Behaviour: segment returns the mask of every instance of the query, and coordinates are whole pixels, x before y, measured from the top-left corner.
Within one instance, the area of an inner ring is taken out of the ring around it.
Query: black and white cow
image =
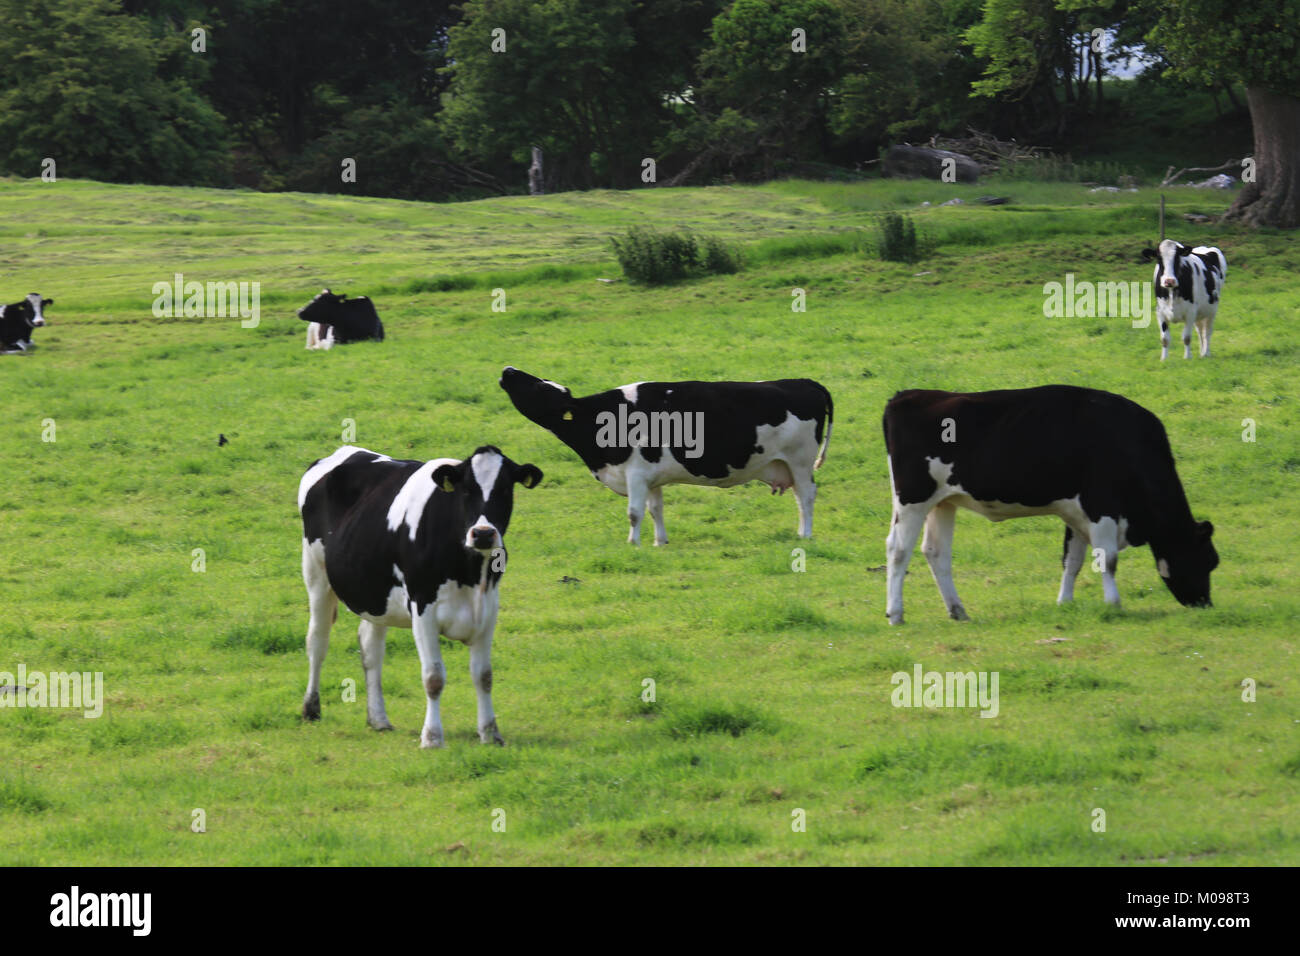
[[[308,323],[306,349],[328,349],[335,345],[367,340],[384,341],[384,329],[371,300],[364,296],[349,300],[346,294],[334,294],[327,287],[296,313]]]
[[[596,479],[628,500],[629,543],[639,544],[641,523],[648,507],[655,526],[655,545],[667,543],[663,514],[662,486],[676,483],[729,487],[756,480],[768,483],[774,494],[794,487],[800,516],[799,535],[811,538],[816,487],[812,474],[824,461],[833,421],[833,403],[828,390],[809,378],[761,382],[640,382],[581,398],[574,397],[568,388],[507,366],[499,382],[523,416],[545,428],[576,452]]]
[[[345,446],[310,466],[299,484],[298,503],[303,522],[303,574],[311,607],[307,642],[310,670],[302,712],[308,721],[320,718],[320,674],[339,600],[360,617],[359,642],[366,683],[368,725],[377,730],[391,729],[382,697],[381,673],[387,628],[393,626],[413,628],[428,703],[420,747],[441,747],[444,740],[439,707],[445,677],[438,634],[468,644],[470,671],[477,693],[477,724],[481,742],[502,744],[491,701],[492,674],[490,654],[499,605],[498,585],[506,563],[504,540],[511,516],[515,483],[531,489],[542,480],[542,472],[532,464],[518,465],[493,446],[482,446],[464,461],[444,457],[426,462],[394,459],[353,446]]]
[[[1035,388],[968,393],[927,390],[900,391],[886,405],[883,421],[893,497],[892,525],[887,540],[887,616],[893,625],[903,622],[902,584],[917,538],[925,527],[923,550],[951,618],[967,619],[952,579],[952,543],[957,507],[964,507],[995,521],[1034,515],[1058,515],[1066,524],[1059,604],[1072,600],[1076,575],[1090,554],[1101,574],[1106,603],[1120,604],[1114,577],[1120,549],[1150,543],[1160,576],[1179,602],[1190,607],[1210,605],[1210,573],[1218,564],[1210,522],[1195,522],[1181,486],[1164,427],[1155,415],[1126,398],[1102,391],[1059,384]]]
[[[1178,322],[1184,323],[1182,338],[1186,359],[1191,357],[1190,345],[1193,323],[1196,328],[1200,344],[1200,357],[1208,357],[1210,353],[1210,339],[1227,270],[1225,257],[1219,248],[1202,246],[1191,248],[1171,239],[1164,239],[1157,249],[1143,249],[1143,258],[1157,260],[1153,279],[1162,346],[1161,360],[1166,360],[1170,342],[1169,327]]]
[[[31,293],[18,303],[0,306],[0,354],[18,354],[26,352],[32,348],[31,337],[32,329],[47,324],[43,314],[43,308],[53,304],[53,299],[42,299],[39,293]]]

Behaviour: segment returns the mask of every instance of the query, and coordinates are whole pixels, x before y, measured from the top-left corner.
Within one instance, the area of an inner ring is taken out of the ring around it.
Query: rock
[[[1100,186],[1090,189],[1090,192],[1095,193],[1100,192],[1117,193],[1120,191],[1119,187],[1111,186]]]
[[[917,177],[941,180],[945,169],[951,168],[957,182],[973,183],[977,181],[980,171],[979,163],[967,156],[950,151],[903,145],[897,145],[890,148],[883,160],[882,168],[885,176]]]
[[[1232,189],[1236,181],[1234,177],[1221,173],[1198,183],[1190,184],[1195,188],[1205,188]]]
[[[1010,203],[1010,197],[989,196],[978,197],[978,201],[986,205],[1000,205]]]
[[[964,204],[964,200],[960,198],[955,198],[940,204],[943,206],[948,206]]]
[[[1210,218],[1208,215],[1196,213],[1188,213],[1183,215],[1184,220],[1190,223],[1200,224],[1210,222]]]

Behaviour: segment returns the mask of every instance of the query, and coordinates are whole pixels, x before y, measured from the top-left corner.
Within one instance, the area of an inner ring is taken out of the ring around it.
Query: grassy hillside
[[[7,425],[0,433],[0,669],[103,671],[107,703],[98,720],[65,710],[0,708],[0,850],[12,864],[426,864],[777,863],[954,864],[1295,863],[1300,860],[1300,714],[1296,633],[1300,456],[1296,237],[1181,226],[1180,212],[1222,210],[1225,197],[1171,190],[1171,233],[1223,247],[1230,270],[1211,360],[1159,362],[1158,332],[1121,318],[1045,319],[1044,282],[1150,280],[1136,253],[1157,235],[1153,193],[1092,194],[1074,185],[815,184],[577,194],[436,206],[382,200],[0,180],[0,285],[6,302],[34,289],[56,300],[31,356],[0,358]],[[1122,392],[1163,418],[1193,512],[1217,525],[1213,609],[1185,610],[1164,590],[1146,547],[1120,555],[1121,611],[1105,610],[1096,575],[1082,574],[1074,606],[1055,607],[1062,526],[1046,517],[994,525],[966,512],[957,521],[955,581],[973,621],[950,622],[919,553],[906,583],[907,626],[885,624],[884,547],[890,504],[879,413],[899,387],[987,388],[1074,383]],[[410,632],[390,630],[384,683],[395,734],[367,730],[363,700],[342,701],[343,682],[362,679],[352,614],[341,612],[325,667],[320,724],[300,722],[306,618],[294,493],[305,466],[340,445],[347,418],[359,445],[400,457],[464,456],[485,441],[546,471],[541,487],[517,494],[494,658],[496,707],[507,748],[478,745],[465,648],[445,642],[444,751],[417,750],[424,700]],[[496,381],[506,363],[563,383],[580,394],[643,379],[816,377],[834,393],[836,417],[810,544],[797,540],[795,503],[762,487],[666,489],[667,548],[626,546],[625,501],[596,484],[569,450],[517,414]],[[643,223],[709,230],[745,245],[750,266],[738,275],[647,291],[618,281],[607,237]],[[323,286],[375,297],[389,340],[308,354],[295,310]],[[923,668],[1000,672],[1000,715],[891,707],[891,674]],[[154,318],[152,286],[179,271],[188,279],[261,282],[262,320]],[[937,250],[917,265],[882,264],[855,250],[880,209],[912,208]],[[970,200],[996,190],[1015,202],[987,208]],[[791,313],[792,288],[807,290],[807,312]],[[507,312],[491,312],[492,288],[506,289]],[[1242,702],[1242,679],[1257,681],[1257,701]],[[792,811],[806,811],[807,832],[792,832]],[[1244,418],[1257,422],[1257,441],[1242,442]],[[797,546],[806,546],[806,571],[791,571]]]

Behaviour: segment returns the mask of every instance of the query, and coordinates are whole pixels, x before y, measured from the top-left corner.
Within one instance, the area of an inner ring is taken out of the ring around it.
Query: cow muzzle
[[[1177,281],[1174,277],[1166,275],[1161,282],[1162,286],[1166,288],[1173,288],[1177,286]]]
[[[478,525],[470,529],[467,536],[467,546],[481,552],[489,552],[500,545],[500,537],[496,528],[490,525]]]

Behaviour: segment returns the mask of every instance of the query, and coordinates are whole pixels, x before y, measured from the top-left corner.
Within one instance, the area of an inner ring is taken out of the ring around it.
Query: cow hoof
[[[657,540],[653,543],[656,547],[660,547],[665,545],[668,543],[667,538],[663,540]]]
[[[949,608],[949,615],[952,620],[959,621],[963,621],[970,620],[962,605],[958,604]]]
[[[316,721],[320,719],[321,713],[319,695],[313,695],[304,699],[302,710],[302,718],[309,721]]]
[[[375,731],[392,731],[394,728],[390,721],[385,717],[382,720],[368,719],[368,726]]]
[[[900,613],[896,615],[887,615],[890,625],[900,625],[904,623],[903,613]]]
[[[441,749],[445,746],[441,736],[434,737],[422,735],[420,745],[420,749]]]

